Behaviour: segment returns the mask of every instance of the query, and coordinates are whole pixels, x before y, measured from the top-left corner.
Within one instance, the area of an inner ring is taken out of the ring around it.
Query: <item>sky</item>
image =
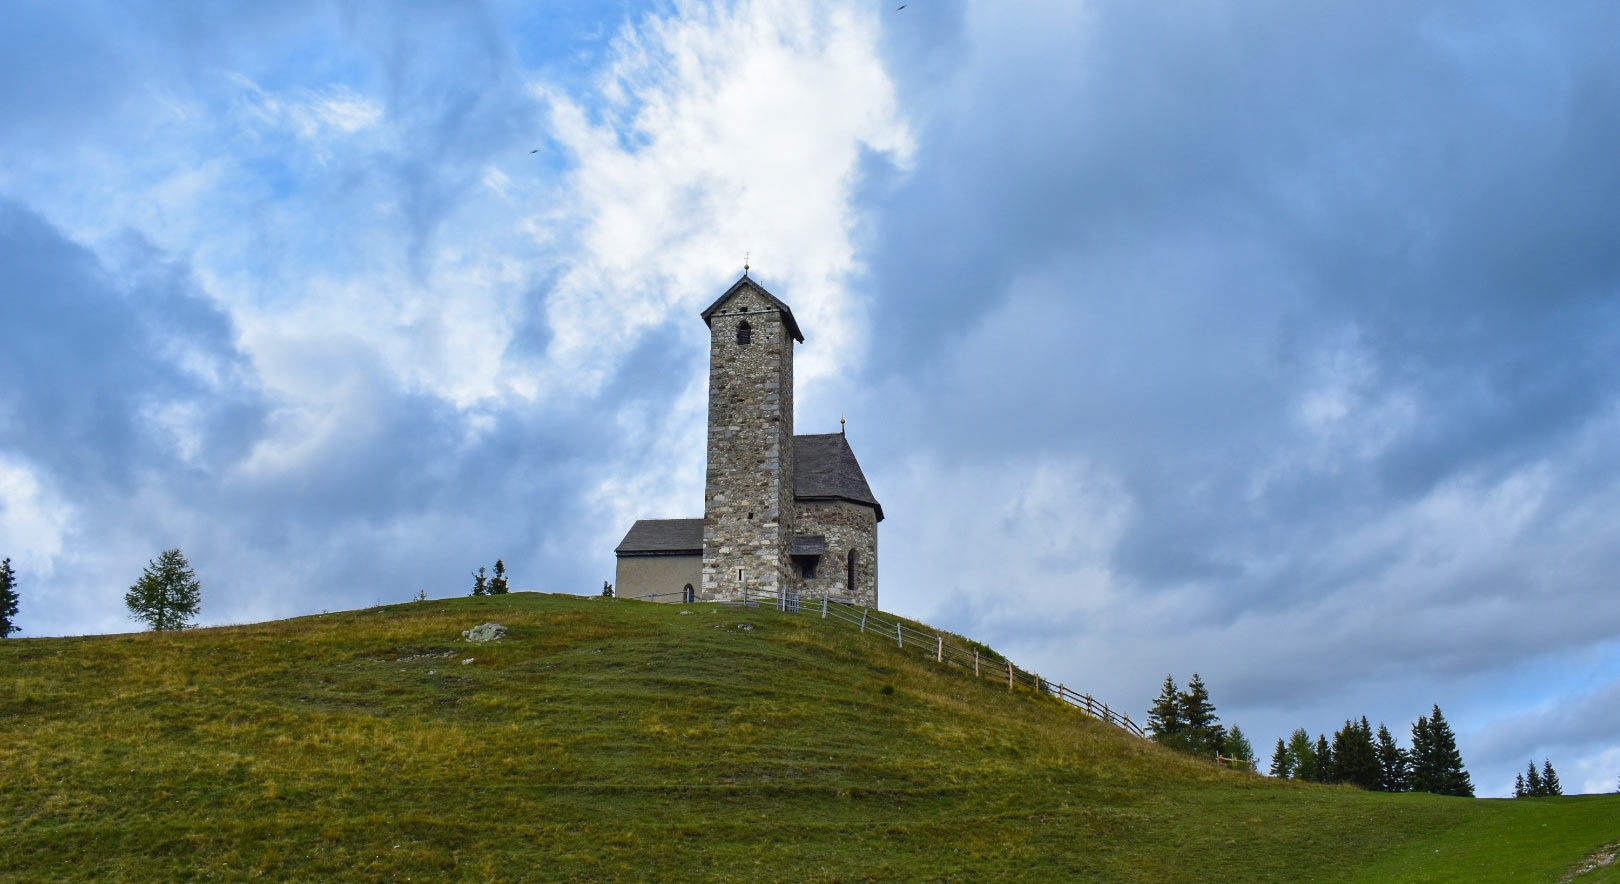
[[[202,624],[238,623],[467,593],[473,570],[504,558],[516,589],[594,594],[614,574],[613,548],[635,518],[701,516],[708,340],[699,312],[735,281],[745,263],[799,318],[796,429],[847,433],[883,510],[879,583],[882,607],[987,641],[1022,664],[1141,717],[1166,675],[1203,677],[1226,725],[1239,724],[1263,756],[1294,727],[1325,734],[1362,715],[1407,739],[1414,719],[1441,705],[1481,795],[1506,795],[1526,763],[1550,758],[1569,792],[1615,791],[1620,774],[1620,43],[1620,8],[1611,3],[1212,0],[1198,3],[773,0],[579,3],[465,2],[21,3],[0,7],[0,542],[20,581],[19,637],[132,631],[122,595],[164,548],[182,548],[203,583]]]

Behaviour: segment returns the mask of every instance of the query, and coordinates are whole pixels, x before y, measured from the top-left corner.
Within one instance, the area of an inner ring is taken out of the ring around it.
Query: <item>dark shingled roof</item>
[[[627,534],[615,550],[616,555],[702,555],[704,518],[692,519],[645,519],[636,521]]]
[[[825,553],[825,535],[809,535],[807,536],[797,536],[793,538],[790,554],[794,556],[819,556]]]
[[[782,313],[787,329],[798,342],[803,343],[804,338],[789,307],[744,273],[740,279],[701,314],[706,324],[711,324],[711,318],[722,304],[741,288],[747,286],[755,290]]]
[[[794,490],[796,498],[802,500],[843,500],[873,507],[878,521],[883,519],[882,508],[873,495],[844,433],[794,436]]]

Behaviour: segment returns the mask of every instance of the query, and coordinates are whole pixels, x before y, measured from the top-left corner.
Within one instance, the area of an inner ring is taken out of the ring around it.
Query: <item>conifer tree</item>
[[[1270,776],[1286,779],[1292,775],[1293,761],[1283,739],[1279,736],[1271,761]]]
[[[509,590],[508,580],[506,576],[506,568],[503,560],[498,559],[494,566],[494,574],[487,587],[489,595],[507,594]]]
[[[1249,741],[1238,726],[1234,726],[1226,735],[1222,752],[1228,757],[1238,761],[1244,761],[1253,763],[1255,761],[1253,748]]]
[[[1298,728],[1290,735],[1288,750],[1292,766],[1292,777],[1297,780],[1306,781],[1316,781],[1318,777],[1318,762],[1315,747],[1304,728]]]
[[[1319,735],[1315,748],[1316,761],[1314,781],[1324,783],[1333,782],[1334,762],[1331,748],[1325,735]]]
[[[1549,760],[1544,759],[1544,765],[1541,777],[1543,788],[1543,794],[1547,796],[1562,796],[1563,794],[1559,780],[1556,773]]]
[[[1515,798],[1521,798],[1526,796],[1526,784],[1524,774],[1520,773],[1516,775],[1516,779],[1513,796]]]
[[[1186,727],[1186,722],[1182,714],[1181,699],[1173,675],[1167,675],[1160,694],[1154,701],[1148,712],[1147,720],[1149,733],[1154,741],[1164,745],[1181,748]]]
[[[1189,681],[1187,689],[1179,695],[1181,714],[1186,726],[1186,751],[1202,757],[1213,758],[1223,750],[1226,733],[1217,715],[1206,686],[1196,672]]]
[[[1380,773],[1380,790],[1388,792],[1406,792],[1409,787],[1410,760],[1407,752],[1396,744],[1387,727],[1381,722],[1377,738],[1378,742],[1377,750]]]
[[[1544,784],[1540,773],[1532,760],[1528,765],[1527,772],[1524,776],[1525,782],[1525,797],[1541,797],[1546,794]]]
[[[1378,790],[1381,786],[1381,769],[1368,720],[1363,716],[1359,723],[1346,720],[1344,728],[1335,733],[1332,749],[1333,759],[1332,781],[1354,785],[1367,790]]]
[[[482,596],[487,595],[489,591],[486,576],[486,569],[482,565],[474,575],[475,581],[471,593],[474,596]]]
[[[1413,727],[1412,772],[1412,790],[1436,794],[1473,797],[1472,781],[1465,768],[1453,734],[1439,707],[1434,705],[1431,718],[1420,717]]]
[[[176,548],[165,551],[145,568],[142,576],[125,595],[126,605],[134,618],[144,622],[153,631],[181,630],[192,626],[191,618],[195,616],[200,606],[200,584],[180,550]]]
[[[4,638],[19,630],[14,621],[19,609],[19,598],[16,588],[16,579],[8,557],[0,562],[0,638]]]

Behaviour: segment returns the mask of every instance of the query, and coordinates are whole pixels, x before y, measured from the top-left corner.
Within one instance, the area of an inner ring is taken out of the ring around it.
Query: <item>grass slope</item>
[[[1620,836],[1620,796],[1485,802],[1299,785],[1217,770],[1085,719],[1054,702],[945,669],[840,626],[771,612],[524,594],[428,602],[187,633],[0,641],[0,880],[653,881],[1555,881],[1588,852]],[[508,625],[506,641],[474,647],[459,632],[488,619]]]

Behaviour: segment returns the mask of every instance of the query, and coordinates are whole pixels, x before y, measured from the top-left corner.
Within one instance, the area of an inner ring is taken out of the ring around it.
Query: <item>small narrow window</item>
[[[854,596],[856,589],[857,567],[857,554],[855,550],[851,549],[848,554],[847,561],[847,594]]]
[[[737,345],[749,345],[751,342],[751,326],[746,320],[742,320],[738,326],[736,336]]]

